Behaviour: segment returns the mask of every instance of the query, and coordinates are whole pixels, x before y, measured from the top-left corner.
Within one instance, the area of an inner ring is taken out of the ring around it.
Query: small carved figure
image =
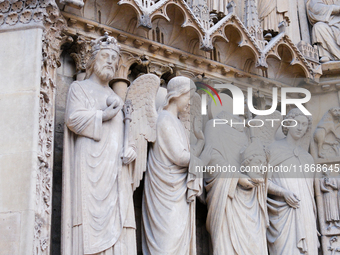
[[[317,144],[318,150],[318,156],[321,158],[325,158],[323,157],[327,156],[322,153],[324,143],[330,145],[334,149],[338,156],[338,150],[337,146],[339,145],[340,137],[336,134],[336,130],[340,125],[340,107],[334,107],[329,110],[322,118],[319,123],[314,133],[314,139]],[[331,142],[325,140],[326,136],[330,133],[331,133],[335,136],[336,140]]]
[[[313,25],[312,36],[312,43],[318,45],[319,54],[320,58],[320,62],[326,62],[330,60],[340,60],[340,42],[339,38],[340,34],[340,5],[334,0],[308,0],[306,4],[307,6],[307,12],[310,23]]]
[[[326,222],[328,223],[327,230],[331,229],[332,225],[332,224],[337,227],[340,228],[339,220],[340,220],[339,216],[338,199],[337,195],[338,191],[338,187],[337,180],[333,178],[329,178],[328,172],[324,172],[324,178],[320,179],[320,186],[321,190],[323,193],[324,202],[325,214]]]

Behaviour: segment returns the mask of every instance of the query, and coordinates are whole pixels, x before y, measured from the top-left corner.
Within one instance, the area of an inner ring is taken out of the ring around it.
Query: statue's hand
[[[195,137],[199,140],[204,140],[204,135],[202,131],[199,127],[199,125],[196,117],[194,117],[193,124],[194,131]]]
[[[239,177],[238,184],[240,185],[244,188],[246,189],[250,189],[254,188],[255,185],[250,181],[250,179],[245,176],[240,178]]]
[[[252,183],[253,182],[256,186],[257,185],[264,183],[264,178],[258,177],[256,178],[252,178],[250,179]]]
[[[288,205],[295,209],[299,208],[299,204],[300,200],[297,196],[297,195],[292,192],[288,190],[286,191],[285,191],[283,195],[285,200]]]
[[[103,111],[102,119],[103,121],[107,121],[110,120],[116,116],[118,112],[122,109],[122,105],[118,102],[118,106],[116,103],[116,101],[115,101]]]
[[[109,96],[106,101],[107,106],[109,106],[113,105],[113,108],[117,108],[115,107],[119,106],[121,100],[119,99],[117,95],[113,94]]]
[[[123,155],[123,163],[127,165],[131,163],[132,161],[136,159],[137,155],[135,151],[132,147],[128,147],[128,148],[125,155]]]

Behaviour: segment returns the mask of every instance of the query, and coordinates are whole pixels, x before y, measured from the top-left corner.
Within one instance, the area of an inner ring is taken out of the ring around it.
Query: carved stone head
[[[191,91],[195,93],[196,87],[194,83],[191,79],[183,76],[177,76],[179,77],[175,77],[170,80],[167,86],[167,93],[165,101],[163,108],[167,107],[172,99],[176,99],[187,93]],[[189,93],[189,100],[190,98],[190,94],[195,94],[193,93]]]
[[[290,110],[284,119],[286,120],[285,122],[285,126],[282,126],[282,130],[285,135],[287,136],[289,131],[294,132],[294,136],[301,138],[312,128],[312,117],[310,116],[305,115],[300,109],[296,108]],[[294,123],[293,121],[288,121],[289,119],[293,119],[298,123]],[[298,124],[295,127],[294,124]],[[290,126],[292,127],[287,127]]]
[[[91,42],[92,49],[91,50],[91,55],[86,67],[86,79],[90,77],[94,72],[98,76],[103,80],[112,80],[118,68],[118,64],[120,59],[120,47],[117,42],[117,41],[114,37],[108,36],[108,33],[105,33],[105,35]]]
[[[334,107],[329,110],[329,111],[335,119],[336,119],[340,118],[340,107]]]

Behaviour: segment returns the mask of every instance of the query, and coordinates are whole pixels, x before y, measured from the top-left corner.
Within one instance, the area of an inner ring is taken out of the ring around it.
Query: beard
[[[109,82],[110,81],[114,78],[115,72],[115,68],[111,66],[105,65],[107,66],[101,67],[96,63],[95,62],[94,68],[94,72],[101,80]]]

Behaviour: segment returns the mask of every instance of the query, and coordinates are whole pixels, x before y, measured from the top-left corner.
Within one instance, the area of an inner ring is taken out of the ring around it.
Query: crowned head
[[[91,55],[86,68],[86,78],[88,78],[94,73],[102,79],[109,80],[113,79],[114,75],[118,68],[118,64],[120,56],[120,47],[117,42],[117,40],[113,37],[109,36],[107,32],[105,32],[104,36],[100,37],[97,39],[91,41]]]

